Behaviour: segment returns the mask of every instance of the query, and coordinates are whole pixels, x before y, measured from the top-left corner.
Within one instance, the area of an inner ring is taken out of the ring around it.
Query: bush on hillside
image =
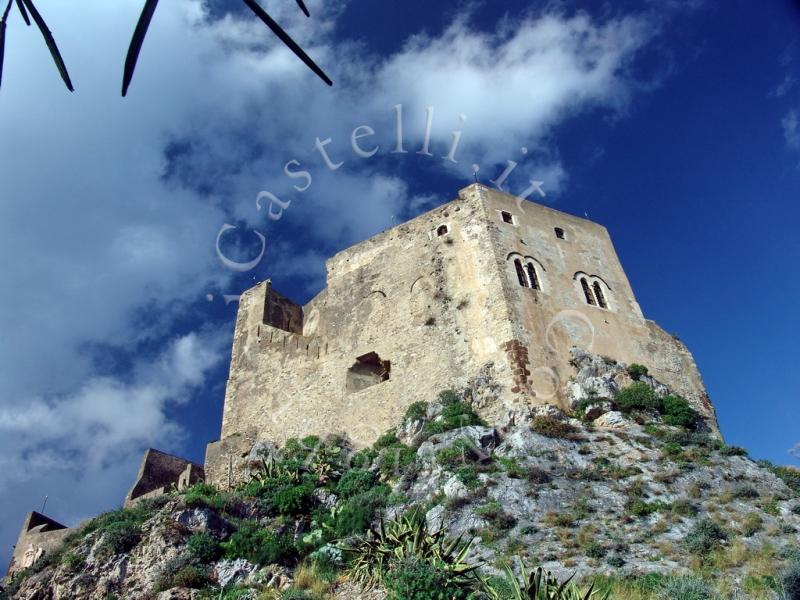
[[[648,375],[648,368],[643,365],[635,363],[631,363],[627,368],[627,372],[630,377],[635,380],[639,380],[643,376]]]
[[[682,577],[670,577],[665,580],[657,595],[657,600],[710,600],[713,596],[712,590],[709,587],[702,579],[691,576],[684,576]]]
[[[706,518],[697,521],[684,539],[683,544],[688,551],[694,554],[705,554],[717,547],[723,542],[727,540],[728,536],[724,529],[718,524],[710,519]]]
[[[660,403],[656,394],[652,388],[643,382],[635,382],[629,386],[620,390],[614,400],[614,402],[619,410],[626,413],[636,410],[658,410]]]
[[[291,536],[277,533],[269,529],[259,526],[256,522],[245,521],[240,526],[238,530],[226,541],[221,544],[225,558],[232,559],[243,558],[257,565],[276,563],[284,564],[296,554]]]
[[[554,438],[568,438],[578,432],[577,428],[568,423],[547,415],[539,415],[534,418],[531,424],[531,429],[535,432],[544,436]]]

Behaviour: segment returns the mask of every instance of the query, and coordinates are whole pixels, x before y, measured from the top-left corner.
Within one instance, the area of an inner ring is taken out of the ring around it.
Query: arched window
[[[594,296],[587,280],[584,276],[581,279],[581,284],[585,297],[587,303],[593,306],[597,304],[595,300]]]
[[[594,294],[596,298],[597,303],[600,307],[605,309],[609,307],[606,301],[605,296],[602,290],[602,288],[599,282],[595,281],[593,285]]]
[[[528,284],[524,268],[520,260],[517,257],[514,261],[516,272],[518,277],[519,285],[523,287],[528,287]]]
[[[526,267],[528,276],[529,286],[533,289],[537,290],[541,290],[539,281],[534,264],[532,262],[528,262]]]
[[[446,225],[442,225],[437,228],[437,236],[442,236],[447,234],[448,232],[448,226]]]

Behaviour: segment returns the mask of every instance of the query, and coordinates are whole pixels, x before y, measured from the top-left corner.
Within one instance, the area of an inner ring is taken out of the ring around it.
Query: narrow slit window
[[[581,278],[581,284],[585,297],[587,303],[594,306],[596,302],[591,289],[586,279],[587,278]]]
[[[599,282],[594,282],[593,287],[594,292],[598,305],[602,308],[609,308],[603,292],[601,286]]]
[[[503,222],[510,224],[514,223],[513,215],[510,213],[506,211],[501,211],[501,215]]]
[[[555,234],[558,239],[565,239],[565,234],[564,229],[557,227],[555,229],[554,227]]]
[[[537,290],[541,290],[539,281],[534,264],[530,261],[527,265],[527,271],[529,283],[531,288]]]
[[[523,287],[528,287],[528,284],[526,276],[525,271],[521,262],[519,259],[515,259],[514,263],[516,271],[518,277],[519,285]]]

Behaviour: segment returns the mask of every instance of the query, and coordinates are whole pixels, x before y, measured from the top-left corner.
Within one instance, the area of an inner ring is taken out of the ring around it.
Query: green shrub
[[[749,455],[748,451],[744,448],[736,446],[730,446],[724,445],[720,448],[720,452],[724,455],[729,456],[745,456],[745,457]]]
[[[539,415],[534,418],[531,424],[531,429],[538,434],[553,438],[568,438],[574,435],[578,431],[575,427],[568,423],[547,415]]]
[[[482,483],[478,476],[479,472],[474,465],[461,467],[456,469],[454,473],[463,484],[469,489],[473,490],[481,487]]]
[[[663,583],[657,595],[658,600],[710,600],[713,596],[712,591],[703,580],[692,576],[677,576],[667,578]]]
[[[508,477],[514,479],[520,479],[525,478],[527,472],[525,468],[521,466],[515,458],[498,457],[498,461],[506,471]]]
[[[397,443],[390,447],[382,449],[377,458],[377,464],[379,472],[384,478],[391,479],[401,476],[406,469],[415,461],[416,453],[413,449],[401,443]]]
[[[639,380],[643,376],[648,375],[648,368],[640,364],[632,363],[627,368],[627,372],[630,377],[635,380]]]
[[[96,556],[102,560],[108,559],[113,556],[126,553],[133,549],[139,542],[141,538],[140,526],[132,521],[120,521],[118,522],[109,524],[104,530],[101,540],[96,552]]]
[[[378,511],[386,505],[391,489],[385,483],[375,486],[369,490],[352,496],[338,506],[333,518],[332,529],[335,537],[342,538],[368,530]]]
[[[387,432],[379,437],[373,445],[373,449],[378,450],[389,447],[399,443],[399,440],[395,432]]]
[[[645,517],[662,510],[668,509],[670,505],[660,501],[649,503],[641,499],[637,498],[629,501],[626,506],[629,514],[639,517]]]
[[[348,498],[367,491],[375,485],[377,480],[374,474],[368,470],[355,468],[346,471],[339,481],[336,486],[336,493],[343,498]]]
[[[620,411],[627,413],[636,410],[658,410],[660,406],[659,400],[653,389],[643,382],[636,382],[619,391],[614,400],[615,404]]]
[[[704,518],[696,522],[693,527],[684,539],[683,544],[688,551],[694,554],[705,554],[717,547],[729,537],[724,529],[718,524],[710,519]]]
[[[516,518],[504,510],[500,503],[495,500],[475,509],[475,514],[481,517],[489,522],[491,526],[499,530],[506,530],[512,528],[516,523]]]
[[[735,486],[732,491],[732,495],[736,498],[743,499],[754,499],[759,497],[759,493],[754,486],[750,484],[742,483]]]
[[[678,396],[672,395],[667,395],[661,399],[659,408],[664,422],[670,425],[687,429],[694,429],[699,417],[698,413],[692,408],[686,400]]]
[[[792,564],[779,575],[780,586],[785,600],[800,600],[800,560],[795,560]]]
[[[550,482],[552,478],[550,474],[546,471],[540,467],[532,466],[527,469],[525,478],[526,478],[528,482],[535,484],[545,484]]]
[[[438,397],[438,402],[444,406],[449,406],[455,404],[460,403],[460,398],[458,394],[455,390],[450,389],[446,389],[439,392]]]
[[[183,502],[187,507],[198,508],[207,507],[219,511],[224,507],[224,498],[218,489],[208,484],[202,483],[198,483],[186,489],[183,493]]]
[[[71,573],[75,573],[79,571],[84,567],[85,563],[85,559],[81,556],[72,552],[68,552],[63,555],[61,562],[65,567],[67,571]]]
[[[769,468],[773,473],[784,481],[788,487],[798,494],[800,494],[800,469],[792,467],[784,467],[772,465]]]
[[[430,434],[440,433],[463,427],[476,425],[485,426],[486,424],[472,409],[470,405],[460,400],[457,394],[450,389],[440,393],[439,400],[444,407],[442,412],[436,420],[430,421],[425,425],[425,431]]]
[[[232,559],[243,558],[257,565],[276,563],[286,563],[295,553],[291,536],[277,533],[269,529],[261,527],[252,521],[244,521],[237,531],[226,541],[221,544],[225,558]]]
[[[606,562],[611,566],[617,568],[622,568],[625,564],[625,560],[621,556],[617,555],[613,555],[608,558]]]
[[[203,567],[195,565],[187,565],[175,572],[171,579],[171,584],[168,589],[175,587],[179,587],[195,589],[202,589],[206,587],[211,583],[211,579],[207,569]]]
[[[283,474],[278,476],[249,482],[244,489],[244,493],[251,496],[261,498],[265,507],[280,514],[293,516],[308,513],[313,505],[313,493],[316,487],[316,477],[311,474],[304,475],[299,482],[291,474]]]
[[[207,533],[193,534],[188,540],[187,545],[187,549],[190,556],[200,563],[205,564],[215,562],[222,554],[222,548],[219,541]]]
[[[698,506],[686,499],[679,499],[672,503],[671,508],[671,512],[678,515],[689,517],[696,516],[699,511]]]
[[[452,581],[447,572],[439,570],[436,566],[429,562],[410,559],[391,568],[384,578],[384,585],[388,593],[387,600],[465,600],[469,597],[469,590]]]
[[[679,458],[684,456],[684,449],[681,445],[676,442],[666,442],[661,448],[663,454],[668,458]]]
[[[418,401],[411,404],[406,411],[405,415],[405,419],[409,421],[414,421],[425,418],[427,414],[428,403],[423,401]]]
[[[750,537],[762,529],[763,525],[763,519],[758,513],[752,512],[746,515],[741,524],[741,531],[743,536]]]
[[[350,468],[360,468],[367,469],[371,467],[374,461],[379,456],[379,452],[370,448],[366,448],[354,453],[350,457]]]
[[[596,541],[590,541],[584,548],[584,552],[586,556],[590,558],[599,559],[604,557],[607,551],[603,545]]]

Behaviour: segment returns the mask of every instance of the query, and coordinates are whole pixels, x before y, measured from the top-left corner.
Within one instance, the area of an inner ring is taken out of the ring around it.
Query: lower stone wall
[[[65,537],[75,530],[64,526],[46,516],[34,511],[27,514],[15,547],[8,569],[7,576],[11,576],[15,573],[29,567],[46,555],[54,551],[62,544]]]

